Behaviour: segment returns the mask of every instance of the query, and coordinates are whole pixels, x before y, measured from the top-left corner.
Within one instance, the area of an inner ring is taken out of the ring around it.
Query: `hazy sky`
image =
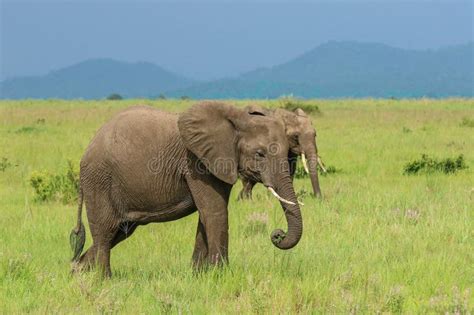
[[[0,49],[0,79],[10,76],[42,74],[89,58],[108,57],[125,61],[150,61],[177,73],[195,78],[206,79],[235,75],[258,67],[274,65],[288,60],[329,40],[354,40],[386,43],[397,47],[423,49],[468,42],[473,40],[473,1],[399,1],[395,0],[363,1],[353,0],[324,2],[280,1],[196,1],[150,2],[100,0],[90,1],[1,1]]]

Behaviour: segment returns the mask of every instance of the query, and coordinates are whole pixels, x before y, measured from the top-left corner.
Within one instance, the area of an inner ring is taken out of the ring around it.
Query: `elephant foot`
[[[71,274],[90,271],[97,270],[103,278],[111,278],[112,274],[110,266],[110,247],[99,249],[98,250],[97,246],[92,245],[80,258],[78,261],[73,261],[71,268]]]
[[[197,274],[211,270],[217,268],[221,269],[222,268],[228,264],[228,260],[222,258],[213,261],[207,257],[205,259],[197,261],[193,261],[193,271],[196,275]]]

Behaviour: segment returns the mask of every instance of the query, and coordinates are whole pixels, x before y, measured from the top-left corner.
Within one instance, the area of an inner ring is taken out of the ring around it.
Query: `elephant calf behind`
[[[296,170],[296,164],[298,156],[301,156],[304,168],[310,177],[314,195],[321,198],[321,192],[317,168],[318,164],[324,172],[326,171],[318,154],[318,149],[316,141],[316,130],[313,125],[311,119],[303,110],[299,108],[293,111],[289,111],[281,108],[275,109],[269,109],[254,105],[246,108],[249,113],[278,118],[282,120],[285,126],[285,130],[289,145],[288,160],[290,167],[290,172],[293,177]],[[239,199],[251,199],[252,195],[252,190],[256,182],[242,178],[243,188],[239,195]]]

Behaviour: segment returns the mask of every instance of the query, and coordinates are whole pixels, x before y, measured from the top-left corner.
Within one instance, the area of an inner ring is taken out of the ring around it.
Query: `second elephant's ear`
[[[178,126],[181,137],[186,147],[203,162],[206,167],[214,176],[227,183],[234,184],[237,179],[237,166],[238,160],[236,146],[236,137],[237,131],[232,121],[233,117],[237,116],[237,109],[224,103],[216,102],[202,102],[196,104],[185,112],[181,114],[178,120]]]
[[[308,117],[306,113],[300,108],[296,108],[298,109],[294,109],[296,110],[294,111],[297,116]]]
[[[270,114],[269,110],[260,106],[253,104],[248,106],[244,109],[251,115],[256,115],[265,116],[269,116]]]

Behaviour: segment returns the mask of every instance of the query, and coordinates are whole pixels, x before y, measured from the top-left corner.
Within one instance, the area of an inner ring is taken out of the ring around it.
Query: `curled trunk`
[[[288,174],[278,181],[275,189],[278,195],[295,204],[290,204],[280,201],[282,207],[284,211],[288,226],[288,229],[286,233],[282,229],[277,229],[272,232],[271,237],[272,243],[277,247],[284,250],[294,247],[299,241],[302,235],[302,231],[303,229],[301,213],[289,174]]]

